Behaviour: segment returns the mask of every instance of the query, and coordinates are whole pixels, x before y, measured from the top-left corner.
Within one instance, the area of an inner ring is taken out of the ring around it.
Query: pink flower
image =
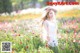
[[[19,43],[22,44],[22,42]]]
[[[76,41],[79,43],[80,43],[80,40]]]

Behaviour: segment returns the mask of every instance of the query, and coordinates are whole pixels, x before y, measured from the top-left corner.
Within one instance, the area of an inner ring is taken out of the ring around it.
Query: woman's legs
[[[58,50],[58,40],[56,39],[51,38],[53,37],[50,38],[49,36],[49,40],[47,42],[48,45],[51,50],[53,50],[54,53],[59,53]]]
[[[58,53],[58,47],[56,46],[53,47],[49,46],[50,49],[53,50],[54,53]]]
[[[49,47],[52,51],[53,50],[54,53],[58,53],[58,43],[54,41],[49,45]]]

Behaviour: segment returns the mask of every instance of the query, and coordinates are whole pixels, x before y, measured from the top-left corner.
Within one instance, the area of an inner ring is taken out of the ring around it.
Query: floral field
[[[41,37],[40,39],[41,33],[40,25],[39,22],[40,24],[40,19],[38,18],[34,18],[36,19],[32,19],[18,20],[8,21],[0,22],[0,43],[3,41],[8,41],[12,42],[12,52],[10,53],[53,53],[55,52],[50,49],[49,48],[46,44],[47,43],[42,42]],[[58,19],[58,37],[59,45],[58,47],[59,53],[80,53],[80,18],[60,18],[62,19]],[[1,48],[1,43],[0,45],[0,50]],[[2,53],[4,53],[3,51]]]
[[[8,21],[8,20],[12,21],[17,19],[20,20],[30,19],[41,18],[43,11],[39,9],[37,10],[38,9],[34,10],[30,10],[22,12],[14,12],[16,13],[12,12],[11,14],[12,15],[10,15],[6,13],[0,14],[0,19],[1,17],[0,21]],[[58,19],[65,18],[72,18],[72,17],[76,18],[80,18],[80,9],[75,9],[74,7],[74,9],[66,11],[58,11],[56,15],[56,16]],[[6,20],[6,18],[7,18],[7,19]]]
[[[0,25],[0,43],[3,41],[8,41],[12,42],[12,52],[10,53],[54,53],[54,51],[49,48],[46,44],[46,43],[43,42],[41,38],[41,32],[40,23],[41,25],[40,20],[40,18],[36,18],[41,16],[41,13],[37,14],[33,13],[27,13],[29,14],[24,14],[20,15],[22,14],[12,15],[5,15],[5,17],[3,13],[3,15],[0,15],[0,19],[1,17],[0,22],[1,20]],[[59,12],[57,13],[58,27],[58,39],[59,45],[58,47],[59,53],[80,53],[80,10],[76,9],[71,10],[66,12]],[[5,52],[1,52],[1,43],[0,45],[0,53],[7,53]]]

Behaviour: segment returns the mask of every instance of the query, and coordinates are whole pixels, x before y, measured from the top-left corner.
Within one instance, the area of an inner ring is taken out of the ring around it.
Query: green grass
[[[12,22],[9,23],[12,23],[12,28],[9,30],[3,30],[5,29],[0,30],[0,43],[2,42],[3,41],[11,41],[12,43],[12,51],[15,53],[34,53],[32,52],[37,53],[48,53],[46,52],[51,53],[55,53],[48,47],[46,47],[46,43],[43,43],[39,36],[40,36],[40,33],[38,32],[39,30],[38,31],[34,29],[35,25],[38,25],[35,23],[39,21],[36,21],[32,20],[31,24],[29,20],[23,20],[21,21],[14,22],[16,21]],[[59,27],[58,31],[59,29],[59,34],[61,35],[58,36],[59,38],[58,37],[59,41],[58,39],[59,43],[58,47],[59,53],[80,53],[80,41],[79,32],[77,32],[77,30],[75,32],[77,33],[75,37],[75,35],[74,30],[77,29],[80,30],[80,28],[79,27],[77,28],[72,28],[66,27],[66,29],[65,29],[61,27],[65,24],[61,24],[64,22],[63,21],[58,23],[60,24],[58,25]],[[70,25],[79,24],[77,25],[80,26],[79,22],[75,22],[72,24]],[[73,29],[71,32],[70,29]],[[32,25],[34,27],[30,27]],[[1,48],[1,44],[0,44],[0,48]],[[76,21],[78,20],[76,19],[75,19]],[[31,32],[28,31],[29,29],[30,31]],[[66,23],[69,24],[71,23]],[[30,26],[28,27],[29,24]],[[67,20],[66,22],[68,22]],[[26,22],[27,21],[29,22]],[[20,28],[17,28],[18,27]]]

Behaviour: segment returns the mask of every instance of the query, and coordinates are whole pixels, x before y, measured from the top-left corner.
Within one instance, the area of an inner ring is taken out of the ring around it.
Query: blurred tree
[[[6,12],[10,13],[12,10],[12,4],[10,0],[0,0],[0,13]]]
[[[21,10],[27,8],[29,4],[32,0],[10,0],[12,1],[13,11],[15,10],[18,11],[16,10]]]
[[[42,6],[40,7],[46,6],[46,2],[50,1],[48,2],[57,1],[61,1],[62,2],[63,1],[68,2],[72,1],[70,2],[79,1],[80,3],[80,0],[0,0],[0,13],[6,12],[10,13],[12,10],[15,11],[16,11],[28,8],[30,7],[31,8],[35,8],[37,6]]]
[[[10,0],[3,0],[3,2],[4,12],[6,12],[10,13],[12,10],[12,4]]]
[[[3,13],[4,11],[3,5],[3,1],[1,0],[0,1],[0,13]]]
[[[45,3],[47,2],[52,2],[54,0],[44,0],[43,3],[44,6],[48,5]]]
[[[32,3],[32,7],[36,7],[35,6],[38,0],[32,0],[31,3]]]

